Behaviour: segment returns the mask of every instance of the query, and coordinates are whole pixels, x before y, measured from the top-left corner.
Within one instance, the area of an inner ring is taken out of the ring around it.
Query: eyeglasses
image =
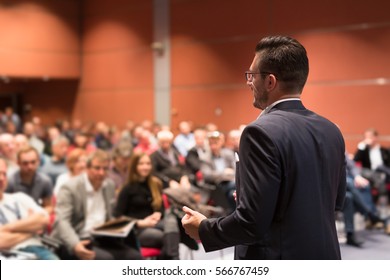
[[[21,161],[22,166],[23,165],[27,165],[32,164],[32,165],[36,164],[37,160],[32,160],[30,161]]]
[[[102,170],[106,172],[109,170],[109,167],[105,166],[95,166],[93,165],[89,167],[97,171],[98,171]]]
[[[255,72],[247,71],[245,73],[245,77],[246,81],[251,82],[252,82],[253,79],[255,74],[268,75],[272,74],[275,75],[272,73],[263,71],[259,72]],[[276,75],[275,78],[277,79]]]

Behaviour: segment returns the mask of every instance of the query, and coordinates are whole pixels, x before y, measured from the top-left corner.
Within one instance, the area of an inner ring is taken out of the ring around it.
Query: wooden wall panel
[[[373,79],[384,77],[390,77],[390,69],[388,66],[390,63],[390,57],[389,53],[390,45],[390,23],[389,26],[367,30],[341,31],[335,31],[323,33],[303,34],[297,34],[297,39],[300,40],[307,50],[310,62],[310,71],[309,80],[315,82],[360,80]]]
[[[299,0],[295,1],[273,0],[270,2],[272,13],[269,17],[271,29],[270,32],[275,33],[309,32],[311,33],[315,32],[320,33],[328,28],[334,29],[345,28],[350,28],[356,25],[376,24],[380,25],[389,20],[388,12],[390,9],[390,2],[385,0],[373,0],[368,2],[364,0],[329,0],[323,1]]]
[[[150,51],[139,51],[123,50],[125,51],[107,52],[103,54],[92,53],[84,55],[83,62],[83,74],[82,89],[111,89],[127,87],[136,89],[139,88],[153,88],[153,77],[151,73],[150,74],[153,63]]]
[[[0,39],[0,59],[1,63],[0,74],[13,77],[33,77],[70,78],[78,78],[80,74],[79,61],[80,63],[79,40],[79,4],[77,0],[69,1],[44,1],[40,0],[30,1],[23,1],[9,0],[6,4],[0,5]]]
[[[152,27],[153,19],[152,1],[124,1],[120,0],[111,2],[103,1],[90,1],[86,0],[83,11],[85,16],[83,23],[84,30],[82,44],[83,54],[82,81],[76,102],[74,113],[74,117],[86,120],[104,121],[110,124],[123,125],[129,119],[140,121],[147,119],[153,119],[153,53],[151,47],[153,36],[153,31]]]
[[[245,38],[260,34],[267,29],[269,19],[268,15],[271,1],[261,0],[246,0],[244,1],[232,0],[171,0],[172,39],[201,40],[212,42],[218,42],[224,39],[228,39],[230,41],[241,40]]]
[[[115,124],[121,126],[125,124],[127,120],[132,120],[135,122],[140,122],[153,115],[153,92],[149,90],[129,91],[125,89],[109,90],[82,91],[78,94],[74,110],[75,110],[74,117],[86,121],[91,121],[95,122],[99,121],[103,121],[109,124]]]

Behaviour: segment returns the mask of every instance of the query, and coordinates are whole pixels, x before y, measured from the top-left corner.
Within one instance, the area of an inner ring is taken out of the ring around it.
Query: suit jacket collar
[[[289,101],[285,101],[277,104],[272,108],[271,108],[270,112],[277,110],[306,110],[306,109],[302,103],[302,101],[300,100],[293,100]]]
[[[87,212],[87,193],[85,184],[87,182],[85,181],[87,177],[82,176],[84,175],[86,176],[88,175],[84,174],[80,176],[78,186],[79,195],[81,199],[82,206],[84,211],[84,216]],[[108,184],[108,180],[104,180],[102,184],[102,192],[105,204],[106,212],[106,221],[111,215],[111,209],[110,207],[111,203],[107,189],[106,185]]]

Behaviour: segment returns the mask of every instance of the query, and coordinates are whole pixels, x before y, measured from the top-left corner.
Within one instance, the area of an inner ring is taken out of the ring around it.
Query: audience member
[[[230,214],[235,208],[235,201],[233,195],[235,188],[235,159],[233,151],[225,148],[223,148],[223,143],[222,134],[216,130],[207,134],[210,152],[206,154],[201,163],[201,171],[204,177],[205,183],[218,187],[213,195],[214,202],[220,206],[224,207]]]
[[[43,161],[44,161],[40,169],[40,171],[44,173],[50,177],[52,181],[53,185],[55,184],[58,176],[63,173],[67,172],[67,167],[65,163],[66,157],[68,150],[69,144],[69,140],[65,136],[61,135],[56,138],[52,140],[51,146],[52,156],[45,155]]]
[[[169,131],[160,131],[157,136],[158,141],[159,145],[159,149],[151,155],[153,170],[154,175],[158,177],[163,183],[164,188],[171,187],[177,188],[180,187],[191,188],[189,175],[191,174],[185,165],[185,160],[180,154],[173,146],[173,133]]]
[[[131,238],[132,235],[125,239],[109,237],[93,237],[91,233],[92,229],[109,220],[112,218],[112,212],[115,205],[115,187],[113,181],[107,178],[107,172],[109,168],[109,157],[107,153],[101,150],[97,150],[89,155],[87,162],[87,172],[73,178],[65,183],[61,188],[57,197],[56,212],[57,217],[52,234],[53,238],[57,239],[63,243],[67,249],[68,256],[65,258],[76,259],[98,259],[102,260],[123,259],[140,259],[141,257],[136,246],[135,240]]]
[[[44,143],[45,145],[43,153],[46,155],[51,156],[53,152],[52,151],[52,144],[54,140],[61,136],[61,133],[58,127],[56,126],[52,126],[47,129],[46,137]]]
[[[59,129],[60,133],[61,134],[65,136],[69,141],[69,143],[71,143],[73,142],[74,134],[71,128],[71,125],[69,121],[67,120],[57,120],[56,123],[56,127]]]
[[[70,145],[69,149],[68,153],[69,152],[76,148],[84,149],[87,153],[88,154],[94,152],[96,149],[96,147],[91,143],[87,134],[87,133],[79,131],[78,131],[74,133],[76,134],[75,135],[73,144]]]
[[[69,180],[74,177],[78,176],[86,170],[86,167],[87,155],[85,150],[79,148],[75,148],[69,153],[67,158],[66,160],[67,172],[60,174],[57,178],[54,188],[54,195],[57,196],[61,187]]]
[[[131,139],[133,147],[135,147],[139,144],[142,133],[144,129],[143,128],[141,125],[135,125],[131,131]]]
[[[97,148],[107,151],[111,150],[112,146],[111,140],[109,127],[103,122],[98,122],[96,125],[96,132],[94,141],[96,145]]]
[[[20,117],[14,111],[12,107],[6,107],[4,113],[1,118],[1,122],[6,125],[8,123],[12,123],[15,129],[15,132],[21,132],[22,127],[22,123]]]
[[[158,149],[158,145],[153,143],[152,140],[152,134],[149,130],[145,130],[145,128],[141,133],[140,137],[138,139],[138,143],[136,147],[135,145],[134,152],[135,153],[145,153],[149,155],[150,155]]]
[[[131,132],[135,126],[135,124],[132,120],[128,120],[125,125],[125,127],[122,131],[121,135],[121,139],[123,140],[130,141],[128,142],[132,143],[132,137]]]
[[[46,135],[46,130],[42,123],[41,118],[37,116],[33,116],[31,122],[33,125],[34,135],[38,138],[42,140],[43,139],[45,139]]]
[[[29,146],[29,143],[27,137],[23,134],[16,134],[14,138],[15,148],[16,155],[18,152],[18,151]]]
[[[214,123],[210,123],[212,122],[208,123],[207,123],[205,127],[207,132],[219,131],[218,130],[218,126]]]
[[[55,260],[59,258],[43,245],[39,237],[39,234],[44,231],[49,222],[48,213],[42,208],[30,197],[24,193],[21,192],[9,194],[10,193],[4,193],[7,187],[7,168],[5,160],[0,158],[0,249],[5,250],[13,250],[30,253],[35,255],[37,259],[50,260]]]
[[[364,140],[358,144],[358,149],[356,152],[354,157],[354,161],[360,163],[363,168],[363,172],[362,175],[369,179],[376,184],[379,184],[378,188],[380,193],[386,192],[386,188],[385,183],[390,183],[390,152],[388,149],[381,147],[378,138],[378,133],[376,129],[370,128],[365,131],[364,136]],[[378,181],[377,179],[379,174],[383,174],[384,179],[383,182]],[[390,200],[390,190],[387,190],[388,200]]]
[[[15,140],[13,135],[8,133],[4,133],[0,135],[0,156],[2,156],[6,162],[8,167],[7,172],[7,176],[9,176],[19,169],[16,161],[16,157]]]
[[[24,134],[27,138],[30,146],[34,147],[37,151],[40,154],[38,155],[42,154],[45,146],[43,141],[36,136],[35,128],[33,123],[31,122],[26,122],[23,127],[23,132]]]
[[[373,224],[381,223],[385,225],[388,223],[379,217],[371,195],[369,181],[361,176],[358,169],[355,164],[356,163],[346,155],[346,174],[347,186],[343,212],[344,213],[345,229],[347,237],[346,244],[360,248],[363,242],[357,239],[355,235],[354,215],[357,210],[360,213]],[[390,232],[385,232],[389,234]]]
[[[234,130],[230,130],[228,133],[227,139],[225,144],[225,148],[227,148],[237,153],[238,153],[239,149],[240,138],[241,136],[242,131],[241,131],[238,129],[232,129]]]
[[[189,150],[195,146],[195,140],[194,135],[191,131],[191,127],[188,121],[183,121],[179,123],[179,133],[175,138],[173,143],[174,145],[183,156],[186,157]]]
[[[110,169],[108,173],[108,177],[113,180],[115,184],[116,194],[120,191],[127,181],[129,165],[132,152],[132,147],[129,141],[123,140],[117,144],[114,148],[112,154],[112,163]]]
[[[135,153],[131,160],[127,183],[120,193],[118,198],[118,202],[116,210],[116,216],[120,216],[124,215],[137,219],[136,226],[136,233],[142,247],[162,248],[162,259],[179,259],[179,246],[180,238],[177,218],[169,211],[164,212],[164,207],[162,201],[162,184],[160,180],[152,175],[152,166],[150,157],[145,153]]]
[[[186,158],[186,164],[193,174],[195,174],[200,170],[201,164],[201,159],[203,159],[209,151],[209,148],[206,135],[206,130],[202,128],[199,128],[195,129],[194,134],[195,146],[188,151]]]
[[[38,151],[32,147],[27,147],[19,151],[17,157],[17,161],[20,169],[9,177],[9,184],[6,192],[9,193],[23,192],[32,197],[35,201],[37,203],[44,208],[50,213],[52,212],[52,199],[53,185],[50,178],[45,174],[37,171],[40,163]]]
[[[15,122],[9,121],[8,121],[5,126],[5,132],[10,134],[12,135],[16,135],[14,134],[18,133],[18,130],[14,123]]]

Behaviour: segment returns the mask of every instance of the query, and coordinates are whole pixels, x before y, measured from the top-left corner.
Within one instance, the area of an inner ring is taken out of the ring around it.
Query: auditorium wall
[[[365,129],[369,127],[376,127],[379,131],[383,144],[390,146],[389,106],[390,102],[390,18],[388,14],[390,2],[384,0],[362,1],[317,1],[301,0],[293,1],[271,0],[170,0],[170,38],[171,78],[170,82],[171,98],[171,126],[175,131],[180,120],[192,120],[196,126],[214,121],[223,132],[255,119],[259,112],[251,106],[253,97],[245,82],[243,73],[247,70],[253,58],[255,45],[262,36],[273,34],[284,34],[293,36],[305,44],[310,61],[310,75],[302,97],[307,107],[323,115],[339,125],[345,137],[348,151],[353,152]],[[129,119],[139,122],[145,119],[154,120],[153,49],[153,0],[121,0],[49,1],[2,1],[24,3],[18,15],[7,6],[0,5],[0,35],[9,39],[0,41],[0,75],[29,76],[42,80],[42,86],[32,85],[27,99],[41,116],[48,121],[61,115],[86,120],[101,120],[121,126]],[[51,90],[57,86],[44,86],[46,73],[60,84],[70,82],[59,94],[66,95],[64,105],[54,98]],[[54,113],[44,109],[42,104],[62,108]],[[27,29],[19,27],[15,20],[22,15]],[[17,35],[14,39],[5,26],[14,26]],[[25,64],[13,63],[22,57]],[[0,88],[0,93],[4,91],[4,81]]]

